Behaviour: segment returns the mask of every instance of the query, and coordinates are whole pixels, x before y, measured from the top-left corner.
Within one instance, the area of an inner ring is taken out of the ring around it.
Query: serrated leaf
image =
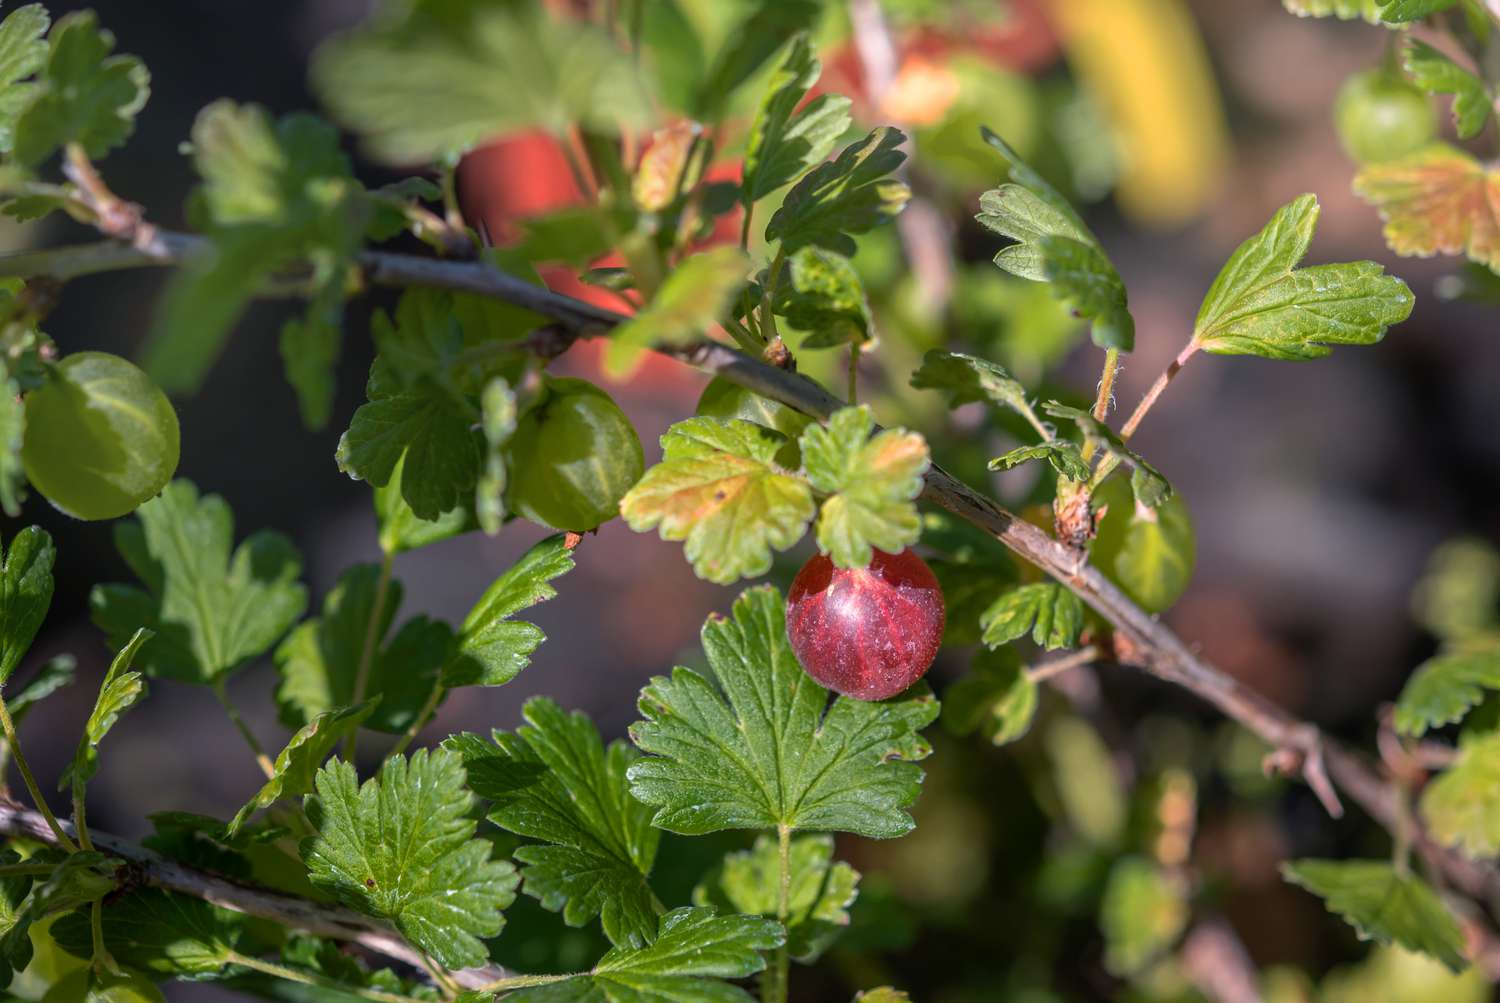
[[[1149,860],[1141,857],[1125,857],[1115,863],[1106,882],[1100,909],[1100,926],[1106,942],[1105,967],[1113,974],[1123,977],[1136,974],[1172,947],[1187,925],[1189,910],[1182,881]]]
[[[800,33],[794,37],[785,60],[771,78],[747,137],[741,199],[747,207],[770,193],[796,179],[802,172],[824,160],[851,123],[849,98],[834,94],[818,95],[798,113],[797,108],[821,75],[821,67],[806,33]]]
[[[1083,482],[1089,478],[1091,471],[1078,446],[1069,440],[1054,439],[1037,444],[1018,447],[989,461],[988,468],[993,471],[1004,471],[1034,460],[1045,460],[1060,476]]]
[[[46,66],[49,48],[44,38],[50,23],[49,14],[41,4],[28,4],[12,11],[0,24],[0,153],[9,153],[14,145],[16,121],[36,92],[37,85],[25,80]]]
[[[509,734],[496,730],[489,741],[475,734],[455,735],[443,745],[462,756],[473,792],[494,805],[487,818],[503,829],[540,842],[521,846],[513,856],[522,863],[523,890],[552,911],[561,911],[569,926],[582,926],[598,915],[608,938],[614,945],[645,944],[656,934],[660,906],[647,881],[654,863],[660,834],[650,823],[651,810],[629,796],[625,769],[640,757],[631,745],[620,740],[604,746],[593,723],[580,712],[567,713],[549,699],[532,698],[522,711],[528,724]]]
[[[1076,595],[1059,584],[1052,582],[1041,582],[1021,586],[1002,595],[981,616],[982,642],[992,649],[1025,636],[1029,631],[1035,644],[1046,650],[1076,646],[1083,623],[1084,606]]]
[[[431,545],[479,528],[476,514],[470,504],[463,502],[431,519],[423,519],[415,514],[402,495],[404,455],[392,469],[386,485],[374,488],[372,493],[378,526],[378,539],[383,552],[392,556]]]
[[[805,247],[788,258],[786,273],[776,287],[773,309],[790,327],[806,333],[799,345],[800,349],[809,350],[863,344],[871,339],[873,323],[860,277],[848,258],[816,247]]]
[[[1172,496],[1172,487],[1163,475],[1139,454],[1130,449],[1115,431],[1085,410],[1063,405],[1056,401],[1047,401],[1042,410],[1049,416],[1074,421],[1087,440],[1111,453],[1132,470],[1131,486],[1136,499],[1147,508],[1155,508]]]
[[[745,282],[747,258],[738,247],[725,246],[690,256],[671,273],[648,305],[613,331],[605,355],[605,371],[617,380],[634,372],[644,349],[655,346],[679,345],[704,336],[718,321]]]
[[[765,230],[766,240],[780,240],[780,254],[789,255],[806,246],[819,246],[851,258],[857,249],[851,234],[864,233],[898,215],[912,195],[907,185],[891,175],[903,164],[906,154],[899,149],[906,137],[897,129],[881,126],[840,152],[836,159],[813,168],[789,190],[781,207],[774,213]]]
[[[49,608],[53,592],[52,570],[57,553],[50,534],[36,526],[28,526],[15,535],[3,555],[4,565],[0,573],[0,688],[7,682],[28,650]]]
[[[452,653],[453,634],[447,624],[419,615],[412,618],[391,636],[390,631],[404,594],[400,581],[388,580],[378,620],[371,626],[382,571],[376,565],[357,565],[347,569],[323,600],[322,615],[300,623],[275,649],[274,659],[281,681],[276,693],[281,721],[290,728],[303,728],[319,717],[353,703],[357,678],[367,640],[374,646],[367,659],[365,696],[378,695],[382,699],[362,726],[395,734],[409,726],[426,700],[441,669]]]
[[[487,4],[395,4],[357,28],[324,44],[313,59],[313,88],[344,124],[363,135],[368,151],[382,162],[401,165],[437,161],[461,154],[485,139],[537,127],[559,135],[574,125],[613,132],[642,124],[647,118],[647,96],[629,54],[603,28],[578,19],[556,16],[533,5]]]
[[[792,958],[807,965],[817,960],[849,923],[848,908],[855,900],[860,874],[846,862],[833,862],[834,840],[828,834],[801,835],[790,841],[786,928],[788,951]],[[715,907],[720,913],[758,914],[770,918],[778,914],[780,891],[780,871],[778,838],[762,834],[751,849],[732,852],[696,886],[692,894],[695,905]]]
[[[983,138],[1003,159],[1007,183],[981,195],[977,220],[991,230],[1018,242],[997,252],[993,260],[999,268],[1025,279],[1050,282],[1052,294],[1091,322],[1093,341],[1101,347],[1130,351],[1134,343],[1134,322],[1129,312],[1126,287],[1098,241],[1069,202],[995,133],[983,128]]]
[[[1240,245],[1225,265],[1206,294],[1195,323],[1193,344],[1213,354],[1250,354],[1272,359],[1299,360],[1327,356],[1335,344],[1373,344],[1381,339],[1389,325],[1405,320],[1415,301],[1406,284],[1370,261],[1297,268],[1311,241],[1319,213],[1317,198],[1307,193],[1280,208],[1263,230]]]
[[[1500,268],[1500,171],[1492,170],[1466,152],[1442,143],[1434,143],[1401,159],[1366,166],[1354,177],[1353,190],[1376,208],[1385,225],[1383,232],[1388,246],[1399,255],[1425,257],[1437,254],[1465,254],[1468,258],[1493,270]]]
[[[324,712],[318,715],[295,733],[275,760],[273,773],[257,794],[239,810],[227,827],[228,837],[233,838],[256,811],[268,807],[280,799],[296,797],[313,792],[315,773],[342,739],[359,728],[375,709],[380,700],[378,695],[358,705]]]
[[[1361,19],[1372,24],[1381,23],[1380,6],[1379,0],[1282,0],[1284,6],[1287,11],[1301,17],[1332,17],[1342,20]]]
[[[1420,20],[1430,15],[1453,7],[1459,0],[1375,0],[1381,7],[1381,17],[1387,23],[1402,24]]]
[[[657,809],[652,823],[670,831],[691,835],[734,828],[845,831],[880,839],[902,835],[914,826],[907,810],[919,793],[922,771],[913,764],[931,751],[918,732],[937,716],[938,705],[924,688],[905,698],[875,703],[839,696],[829,707],[828,694],[803,671],[787,641],[784,603],[778,591],[765,586],[741,593],[730,618],[710,617],[701,634],[712,678],[678,667],[671,677],[654,677],[641,694],[638,707],[647,720],[631,726],[631,740],[649,756],[628,769],[633,796]]]
[[[148,675],[201,684],[212,684],[270,648],[306,609],[306,591],[297,581],[301,569],[300,558],[290,541],[276,532],[260,531],[246,538],[232,554],[233,515],[223,499],[215,495],[200,496],[193,483],[178,479],[136,511],[136,520],[116,524],[115,545],[145,587],[98,585],[89,596],[93,621],[108,633],[111,643],[119,647],[142,625],[155,633],[140,651],[139,662]]]
[[[137,630],[112,660],[84,729],[84,733],[71,764],[64,770],[58,786],[59,791],[72,789],[76,800],[89,780],[96,774],[98,766],[98,747],[120,716],[146,697],[147,687],[139,672],[128,671],[140,648],[152,637],[152,631],[143,628]]]
[[[1024,386],[999,365],[971,355],[932,349],[925,354],[921,366],[910,379],[911,386],[918,389],[932,389],[942,391],[950,406],[955,408],[969,403],[984,402],[1009,408],[1023,415],[1031,414],[1030,402]]]
[[[809,425],[799,440],[806,473],[815,488],[829,495],[821,505],[817,530],[818,547],[840,568],[859,568],[869,565],[875,548],[897,554],[920,538],[921,528],[914,500],[922,491],[923,475],[931,464],[925,440],[918,434],[901,429],[884,430],[873,436],[874,420],[867,405],[841,409],[830,418],[827,425]]]
[[[736,90],[750,79],[780,49],[787,39],[812,28],[823,10],[816,0],[776,0],[776,2],[755,4],[749,13],[728,31],[725,39],[688,98],[694,117],[702,121],[719,122]]]
[[[673,424],[662,437],[663,461],[650,469],[621,501],[621,513],[633,531],[644,532],[657,527],[662,540],[685,540],[684,553],[698,576],[722,585],[768,572],[773,550],[785,550],[802,538],[815,510],[811,490],[802,478],[783,472],[775,464],[775,457],[787,441],[779,433],[744,420],[700,417]]]
[[[1430,729],[1457,722],[1482,701],[1486,690],[1500,690],[1500,651],[1476,651],[1444,654],[1431,658],[1417,668],[1403,689],[1395,708],[1394,722],[1398,732],[1418,738]]]
[[[1463,935],[1456,921],[1431,887],[1416,876],[1400,874],[1388,863],[1378,861],[1305,859],[1282,864],[1283,878],[1324,899],[1326,907],[1350,923],[1361,938],[1384,944],[1395,943],[1410,950],[1428,954],[1456,973],[1466,967]]]
[[[968,674],[950,686],[944,694],[942,716],[944,725],[954,734],[964,735],[980,729],[996,746],[1019,740],[1029,731],[1035,716],[1038,702],[1038,687],[1021,664],[1013,649],[1001,648],[976,654]]]
[[[529,622],[510,619],[514,614],[556,596],[552,580],[574,569],[572,550],[565,534],[556,534],[537,543],[491,584],[467,615],[457,635],[455,652],[442,670],[441,679],[445,687],[473,685],[496,686],[510,681],[529,664],[530,656],[546,637],[540,629]]]
[[[1432,781],[1422,792],[1421,810],[1431,836],[1443,845],[1455,847],[1474,859],[1493,857],[1500,849],[1500,733],[1491,733],[1461,740],[1458,760]]]
[[[1459,139],[1473,138],[1482,130],[1491,113],[1491,101],[1484,82],[1471,72],[1459,66],[1445,55],[1426,43],[1410,38],[1403,55],[1403,64],[1415,85],[1430,94],[1444,93],[1453,95],[1453,117]]]
[[[452,752],[421,750],[408,759],[398,756],[387,760],[376,777],[360,785],[352,765],[335,760],[316,774],[316,793],[305,798],[305,808],[317,834],[302,842],[301,852],[312,882],[355,910],[391,921],[404,936],[449,969],[482,965],[489,957],[480,939],[498,936],[505,921],[500,911],[513,901],[518,879],[510,862],[490,860],[490,843],[473,837],[476,825],[468,816],[473,800],[465,787],[466,776],[460,758]]]
[[[655,939],[646,947],[617,947],[608,952],[588,974],[547,986],[525,989],[505,996],[507,1003],[712,1003],[750,1003],[751,998],[742,989],[718,980],[743,978],[762,970],[766,964],[760,953],[782,945],[786,934],[775,920],[749,916],[716,916],[711,908],[683,907],[662,915]]]
[[[1153,509],[1134,504],[1122,481],[1112,478],[1093,493],[1095,511],[1104,511],[1104,517],[1097,522],[1097,535],[1092,550],[1099,568],[1137,604],[1152,614],[1164,613],[1179,598],[1189,583],[1196,558],[1196,544],[1190,515],[1180,496],[1175,494]]]
[[[139,889],[111,902],[103,912],[104,943],[114,959],[129,968],[161,976],[190,977],[215,974],[230,962],[244,922],[243,915],[210,904],[202,899],[155,889]],[[92,941],[87,913],[76,913],[59,919],[50,930],[60,946],[69,953],[82,958],[92,957]]]
[[[12,875],[0,878],[0,984],[9,985],[17,969],[24,968],[31,960],[32,947],[29,937],[29,923],[24,906],[34,881],[31,875]],[[20,855],[13,849],[7,847],[0,850],[0,865],[22,863]]]
[[[61,654],[51,658],[43,664],[24,686],[6,697],[6,705],[14,724],[18,727],[37,703],[58,690],[73,683],[76,673],[76,659],[70,654]]]
[[[94,851],[82,851],[64,855],[54,850],[44,850],[28,858],[31,863],[56,863],[50,874],[34,883],[30,896],[8,919],[0,942],[0,975],[7,965],[17,972],[29,966],[33,954],[30,933],[32,927],[57,914],[67,913],[100,900],[117,888],[123,863]],[[71,917],[63,916],[51,929],[66,922]]]
[[[49,52],[45,66],[38,75],[34,93],[16,121],[12,152],[17,162],[33,168],[66,144],[78,143],[89,157],[99,159],[131,136],[135,117],[149,97],[149,74],[142,62],[134,56],[112,55],[114,35],[98,27],[96,15],[90,10],[64,16],[48,34]]]

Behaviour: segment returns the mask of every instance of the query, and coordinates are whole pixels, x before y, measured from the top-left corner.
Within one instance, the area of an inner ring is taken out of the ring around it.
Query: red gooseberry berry
[[[867,568],[840,569],[825,555],[816,555],[802,567],[791,586],[787,606],[787,632],[794,652],[807,673],[822,686],[861,700],[881,700],[903,692],[925,674],[939,650],[945,621],[945,607],[939,583],[928,565],[909,548],[895,555],[878,550]]]

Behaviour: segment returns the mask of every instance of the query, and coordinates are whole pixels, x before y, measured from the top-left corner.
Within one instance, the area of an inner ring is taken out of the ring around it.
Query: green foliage
[[[1422,793],[1421,806],[1430,834],[1442,844],[1456,847],[1469,856],[1477,859],[1491,857],[1500,851],[1500,733],[1493,732],[1475,737],[1463,736],[1457,761],[1429,784]]]
[[[314,775],[338,743],[361,726],[374,710],[381,698],[377,696],[358,705],[320,713],[295,733],[275,760],[273,774],[257,794],[239,810],[227,827],[228,837],[235,837],[254,812],[284,798],[291,798],[311,793],[314,789]]]
[[[38,85],[26,80],[46,66],[49,48],[44,38],[50,23],[48,12],[41,4],[29,4],[12,10],[0,23],[0,153],[10,153],[13,149],[17,121],[37,90]]]
[[[856,246],[851,235],[866,232],[898,215],[911,196],[906,184],[891,176],[906,159],[900,148],[906,137],[893,127],[880,127],[841,151],[837,158],[813,168],[788,192],[781,207],[773,215],[764,232],[767,241],[780,240],[780,253],[787,256],[804,247],[818,246],[848,257],[854,254]]]
[[[872,324],[867,299],[858,273],[847,257],[816,247],[805,247],[787,257],[786,274],[776,287],[773,302],[774,312],[785,319],[789,326],[805,333],[799,348],[806,350],[861,344],[872,338]]]
[[[787,550],[803,536],[814,513],[813,494],[805,481],[778,468],[774,460],[787,441],[776,431],[739,419],[692,418],[675,424],[662,436],[663,461],[650,469],[621,502],[621,514],[632,529],[641,533],[657,527],[663,540],[685,540],[684,553],[698,576],[723,585],[770,570],[772,550]]]
[[[821,74],[821,65],[806,34],[796,34],[783,64],[773,75],[751,126],[746,146],[741,199],[747,209],[762,197],[790,183],[809,168],[823,161],[839,138],[848,130],[851,120],[849,98],[833,94],[820,94],[799,111],[798,107]]]
[[[662,915],[657,933],[648,947],[619,946],[606,953],[588,974],[550,985],[520,990],[505,996],[507,1003],[665,1003],[690,1000],[700,1003],[749,1003],[750,997],[742,989],[717,980],[744,978],[766,967],[760,952],[782,945],[786,934],[776,921],[748,916],[715,916],[713,909],[686,907]]]
[[[1418,738],[1430,729],[1459,721],[1484,698],[1485,690],[1500,690],[1500,651],[1474,651],[1442,654],[1428,660],[1416,669],[1404,688],[1396,704],[1394,722],[1398,732]]]
[[[374,488],[372,492],[378,525],[378,539],[383,553],[392,556],[427,546],[479,528],[477,515],[469,505],[462,501],[431,519],[423,519],[415,514],[402,495],[405,459],[403,455],[392,468],[386,485]],[[488,486],[481,479],[480,491]]]
[[[104,942],[112,957],[124,966],[158,976],[201,977],[216,974],[229,964],[245,923],[243,916],[193,897],[156,889],[137,889],[111,902],[103,915]],[[61,918],[51,930],[62,949],[83,959],[93,956],[88,914],[79,912]]]
[[[149,73],[137,57],[110,54],[114,46],[114,35],[98,27],[96,16],[91,10],[67,15],[56,23],[48,37],[50,51],[15,125],[11,152],[18,163],[34,168],[63,146],[76,143],[89,157],[98,159],[125,142],[134,130],[134,119],[149,97]],[[23,30],[35,29],[38,15],[33,14]],[[21,65],[35,58],[36,48],[30,48]]]
[[[1039,582],[1018,587],[1003,594],[982,614],[980,619],[983,643],[992,649],[1025,636],[1029,631],[1035,644],[1046,650],[1075,646],[1083,624],[1084,607],[1076,595],[1055,582]]]
[[[737,247],[721,247],[689,257],[672,272],[647,307],[614,330],[605,359],[607,371],[617,378],[629,375],[636,367],[642,349],[660,345],[680,345],[701,337],[717,322],[745,281],[747,258]]]
[[[356,681],[363,662],[366,675],[364,694],[381,697],[379,706],[366,708],[363,726],[386,732],[401,732],[412,723],[452,651],[453,634],[447,624],[419,615],[411,618],[392,635],[390,631],[404,594],[399,581],[387,580],[378,618],[374,609],[380,590],[381,569],[374,565],[356,565],[346,570],[324,599],[321,617],[309,618],[292,630],[275,650],[274,659],[281,680],[276,693],[281,721],[289,727],[304,728],[333,711],[347,711],[355,699]]]
[[[453,159],[483,140],[536,126],[560,135],[575,123],[610,130],[640,125],[646,115],[647,95],[628,56],[603,29],[576,19],[553,18],[545,9],[527,4],[386,3],[371,21],[323,45],[312,66],[312,86],[338,119],[362,135],[371,156],[388,163],[403,164]]]
[[[25,497],[26,477],[21,454],[26,426],[25,410],[18,385],[13,379],[0,380],[0,510],[12,518],[19,517],[21,504]]]
[[[1085,481],[1090,477],[1091,471],[1078,446],[1069,440],[1052,439],[1041,443],[1018,447],[989,461],[988,468],[993,471],[1004,471],[1034,460],[1045,460],[1059,476],[1078,481]]]
[[[786,935],[788,952],[796,960],[806,964],[816,961],[849,923],[848,909],[857,897],[858,872],[845,862],[833,862],[834,842],[830,835],[799,835],[789,842]],[[732,852],[693,889],[694,904],[713,907],[721,913],[759,914],[773,919],[778,913],[780,890],[780,851],[777,837],[766,835],[758,837],[752,849]]]
[[[1344,918],[1362,938],[1385,944],[1394,943],[1432,956],[1457,973],[1465,967],[1463,935],[1456,921],[1429,885],[1413,875],[1400,873],[1387,862],[1356,860],[1299,860],[1282,865],[1283,877],[1325,900],[1326,908]]]
[[[1126,857],[1116,862],[1108,878],[1101,905],[1100,925],[1106,941],[1105,965],[1113,973],[1123,976],[1135,974],[1173,945],[1186,927],[1189,909],[1180,882],[1145,858]]]
[[[1116,478],[1106,481],[1093,495],[1094,508],[1105,511],[1097,526],[1097,536],[1091,548],[1091,560],[1135,602],[1150,613],[1164,613],[1180,597],[1190,580],[1196,558],[1196,543],[1189,514],[1181,496],[1175,493],[1155,508],[1134,505],[1123,480]]]
[[[910,384],[917,389],[932,389],[942,391],[950,406],[955,407],[974,402],[987,402],[998,407],[1007,407],[1024,416],[1032,413],[1025,387],[1000,366],[972,355],[933,349],[926,353],[920,367],[911,377]]]
[[[305,809],[317,834],[301,844],[311,881],[354,909],[390,921],[407,938],[446,967],[459,968],[483,964],[488,956],[479,938],[497,937],[504,923],[501,911],[513,901],[518,879],[510,862],[490,860],[489,843],[473,837],[476,825],[469,815],[473,799],[465,786],[465,770],[454,752],[419,750],[408,759],[398,756],[387,760],[376,777],[360,785],[352,765],[336,760],[316,773],[316,793],[305,798]]]
[[[86,722],[83,736],[72,761],[63,774],[58,786],[60,790],[72,789],[75,799],[81,797],[83,789],[98,770],[98,747],[120,716],[146,697],[147,686],[139,672],[129,671],[130,666],[142,646],[152,636],[149,630],[139,628],[114,657],[102,683],[93,709]]]
[[[1308,250],[1320,211],[1316,197],[1304,194],[1278,210],[1263,230],[1240,245],[1221,270],[1205,296],[1194,327],[1193,344],[1214,354],[1250,354],[1272,359],[1299,360],[1328,356],[1333,344],[1373,344],[1382,338],[1388,326],[1408,318],[1415,299],[1403,281],[1385,274],[1382,266],[1370,261],[1296,268]]]
[[[981,195],[978,221],[986,227],[1017,242],[995,254],[995,265],[1024,279],[1050,282],[1053,295],[1092,323],[1092,340],[1101,347],[1130,351],[1134,344],[1134,322],[1128,310],[1126,288],[1098,241],[1066,199],[998,136],[984,128],[984,140],[1000,154],[1008,183]]]
[[[1381,17],[1386,23],[1403,24],[1420,20],[1432,14],[1446,10],[1457,4],[1460,0],[1374,0],[1381,6]]]
[[[52,570],[56,557],[56,551],[50,535],[37,526],[28,526],[15,535],[3,555],[4,562],[0,574],[0,688],[9,680],[28,650],[49,608],[53,592]]]
[[[1380,6],[1381,0],[1283,0],[1284,7],[1291,13],[1304,17],[1333,17],[1343,20],[1361,19],[1372,24],[1381,22]]]
[[[552,580],[574,569],[572,549],[564,535],[554,535],[531,547],[515,564],[494,581],[468,613],[459,631],[452,656],[442,669],[441,682],[446,687],[471,685],[498,686],[510,681],[529,664],[530,656],[545,638],[541,630],[531,623],[511,619],[514,614],[556,596]]]
[[[539,842],[516,849],[514,858],[522,863],[523,890],[552,911],[561,911],[569,926],[582,926],[598,915],[611,942],[619,946],[647,944],[655,935],[661,906],[647,881],[655,859],[660,832],[650,825],[651,810],[629,796],[625,771],[640,755],[623,740],[604,746],[594,725],[582,713],[567,714],[552,700],[535,698],[527,702],[523,713],[528,723],[513,734],[495,731],[490,741],[473,734],[452,735],[443,746],[461,755],[473,791],[493,805],[487,817],[503,829]]]
[[[1453,95],[1453,117],[1459,138],[1468,139],[1478,135],[1488,120],[1492,110],[1490,96],[1483,81],[1426,43],[1413,39],[1408,41],[1403,57],[1403,64],[1416,86],[1432,94],[1444,93]]]
[[[839,568],[867,567],[873,556],[873,547],[896,554],[919,539],[921,528],[914,501],[922,489],[922,476],[930,464],[926,443],[921,436],[902,429],[884,430],[871,437],[875,422],[867,406],[843,408],[832,416],[827,425],[812,424],[801,435],[800,446],[808,479],[816,489],[828,495],[820,507],[817,532],[818,546]]]
[[[306,590],[296,582],[301,570],[300,558],[291,543],[279,534],[260,530],[244,540],[232,553],[233,515],[224,500],[214,494],[200,497],[194,484],[179,479],[137,511],[137,521],[116,524],[115,546],[144,586],[97,585],[89,598],[94,622],[108,633],[112,645],[121,646],[143,625],[154,633],[140,651],[139,661],[148,675],[202,684],[217,683],[248,660],[266,652],[305,610]]]
[[[1109,453],[1132,470],[1131,487],[1137,501],[1148,508],[1155,508],[1172,496],[1172,487],[1163,475],[1140,455],[1129,448],[1115,431],[1087,411],[1050,401],[1042,407],[1047,415],[1072,421],[1077,425],[1086,440]]]
[[[969,673],[949,687],[944,694],[942,716],[944,725],[953,733],[963,735],[979,730],[995,745],[1002,745],[1019,740],[1029,732],[1037,711],[1038,687],[1023,667],[1013,649],[1007,647],[979,652],[972,661]]]
[[[918,733],[938,715],[938,704],[927,692],[877,704],[840,696],[829,707],[828,694],[801,669],[786,637],[784,601],[774,589],[763,587],[741,593],[730,618],[711,617],[702,628],[702,639],[713,679],[681,666],[669,677],[654,677],[643,691],[638,705],[646,720],[631,727],[631,738],[648,756],[628,769],[632,795],[657,809],[652,823],[669,831],[692,835],[733,828],[845,831],[876,838],[901,836],[914,825],[905,809],[917,798],[922,772],[915,764],[931,750]]]

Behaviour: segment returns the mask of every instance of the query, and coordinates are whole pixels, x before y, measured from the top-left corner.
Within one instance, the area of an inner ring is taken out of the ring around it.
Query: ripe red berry
[[[935,658],[941,642],[946,612],[939,583],[930,568],[909,548],[896,556],[876,549],[872,563],[863,569],[838,569],[827,556],[819,554],[807,562],[793,581],[787,604],[787,629],[793,650],[808,674],[823,686],[850,697],[877,701],[901,693],[924,675]]]

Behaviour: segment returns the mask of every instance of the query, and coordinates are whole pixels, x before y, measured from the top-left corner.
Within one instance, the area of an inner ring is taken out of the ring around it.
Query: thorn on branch
[[[1300,774],[1329,815],[1334,819],[1342,818],[1344,809],[1326,768],[1322,736],[1310,727],[1301,733],[1298,746],[1288,745],[1277,748],[1263,758],[1262,769],[1266,776],[1288,776]]]

